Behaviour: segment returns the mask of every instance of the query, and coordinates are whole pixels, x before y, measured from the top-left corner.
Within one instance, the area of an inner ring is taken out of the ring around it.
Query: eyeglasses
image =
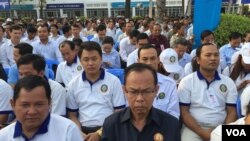
[[[151,95],[155,92],[155,88],[153,89],[145,90],[141,91],[137,90],[128,90],[125,88],[126,89],[126,93],[128,93],[131,97],[135,97],[139,96],[140,93],[142,97],[146,97]]]

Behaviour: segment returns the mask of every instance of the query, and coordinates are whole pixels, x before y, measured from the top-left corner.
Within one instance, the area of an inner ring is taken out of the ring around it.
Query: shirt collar
[[[197,75],[200,80],[206,80],[207,81],[205,77],[203,76],[199,70],[197,70]],[[217,71],[216,71],[214,75],[214,80],[213,81],[217,80],[221,80],[221,79]]]
[[[36,137],[34,136],[38,134],[43,134],[47,132],[48,132],[48,127],[50,119],[50,112],[47,117],[41,125],[37,132],[34,134],[32,138]],[[16,121],[15,129],[14,130],[14,134],[13,138],[15,138],[21,136],[25,136],[22,132],[22,124],[18,121]]]
[[[103,80],[105,75],[105,73],[104,69],[100,68],[102,69],[100,69],[101,73],[99,77],[94,83],[100,80]],[[89,81],[86,76],[86,72],[84,71],[83,70],[82,77],[83,82],[84,81],[88,80],[87,81],[92,82],[90,81]],[[92,84],[92,83],[91,82],[91,84]]]
[[[158,126],[161,126],[160,120],[155,108],[152,107],[149,113],[147,119],[147,123],[145,124],[150,124],[151,121],[155,122]],[[130,108],[129,107],[125,109],[125,113],[124,114],[121,118],[120,122],[124,122],[132,120],[131,119],[131,112],[132,112]]]
[[[66,61],[66,65],[69,66],[70,66],[75,63],[77,63],[77,57],[76,55],[72,63],[70,63]]]

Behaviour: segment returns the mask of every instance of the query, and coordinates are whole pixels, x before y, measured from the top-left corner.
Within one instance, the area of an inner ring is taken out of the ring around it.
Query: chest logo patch
[[[165,94],[166,93],[163,92],[159,93],[158,98],[160,99],[164,99],[165,98]]]
[[[80,66],[77,66],[77,71],[81,71],[82,70],[82,66],[78,65]]]
[[[220,91],[222,92],[226,92],[227,90],[227,86],[225,84],[221,84],[220,87]]]
[[[105,84],[103,84],[100,89],[102,90],[100,91],[104,93],[107,92],[108,88],[109,87]]]

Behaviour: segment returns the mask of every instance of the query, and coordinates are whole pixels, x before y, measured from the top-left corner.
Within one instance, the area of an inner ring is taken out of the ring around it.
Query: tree
[[[156,0],[156,6],[157,10],[156,15],[156,19],[158,23],[162,23],[163,21],[163,19],[165,15],[164,12],[165,14],[165,10],[166,0]]]
[[[125,16],[126,18],[130,18],[130,14],[131,16],[130,11],[130,6],[131,0],[126,0],[125,7]]]

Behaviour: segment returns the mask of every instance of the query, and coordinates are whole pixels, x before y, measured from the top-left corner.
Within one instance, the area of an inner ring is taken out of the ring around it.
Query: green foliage
[[[140,16],[135,16],[131,18],[135,21],[138,20],[143,19],[144,18]]]
[[[86,17],[84,16],[80,16],[79,19],[81,22],[85,22],[86,21]]]
[[[243,35],[246,31],[250,31],[250,18],[243,16],[232,14],[222,14],[220,23],[219,24],[217,28],[214,33],[216,41],[219,47],[227,43],[228,43],[228,38],[231,32],[238,32],[242,34]]]

